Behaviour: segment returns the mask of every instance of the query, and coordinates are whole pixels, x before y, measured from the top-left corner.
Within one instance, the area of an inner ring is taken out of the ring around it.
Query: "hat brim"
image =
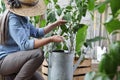
[[[39,2],[34,6],[28,6],[22,5],[22,7],[20,8],[9,8],[11,7],[7,4],[7,0],[4,0],[5,5],[7,9],[14,13],[18,15],[25,16],[35,16],[44,14],[46,10],[46,6],[43,0],[39,0]]]

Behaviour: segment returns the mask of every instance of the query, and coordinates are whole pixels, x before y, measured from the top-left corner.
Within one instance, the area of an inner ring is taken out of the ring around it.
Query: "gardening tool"
[[[80,63],[83,59],[83,56],[85,55],[81,55],[76,64],[73,63],[74,57],[74,53],[67,51],[60,50],[56,51],[52,51],[52,52],[53,53],[49,54],[48,69],[48,80],[73,80],[73,74],[76,69]]]

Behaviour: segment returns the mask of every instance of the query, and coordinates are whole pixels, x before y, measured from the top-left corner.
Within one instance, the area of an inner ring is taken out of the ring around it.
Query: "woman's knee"
[[[44,58],[44,52],[40,49],[36,49],[33,55],[35,55],[32,57],[37,58]]]
[[[38,59],[40,62],[41,64],[44,60],[44,52],[40,49],[36,49],[36,51],[34,55],[34,58]]]

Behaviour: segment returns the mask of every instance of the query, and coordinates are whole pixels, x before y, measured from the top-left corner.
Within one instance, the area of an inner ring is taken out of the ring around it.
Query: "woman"
[[[59,25],[65,24],[67,22],[64,20],[58,20],[50,25],[47,26],[43,28],[36,28],[31,24],[26,16],[32,16],[41,15],[45,13],[45,9],[46,7],[43,0],[4,0],[6,7],[10,12],[9,15],[8,19],[8,23],[6,27],[5,28],[4,33],[2,37],[5,39],[0,45],[0,74],[4,75],[6,79],[19,80],[44,80],[41,75],[36,72],[36,71],[40,66],[42,63],[44,59],[44,55],[40,48],[38,47],[41,47],[51,42],[62,42],[64,37],[57,35],[46,38],[39,39]],[[33,37],[35,38],[30,38]]]

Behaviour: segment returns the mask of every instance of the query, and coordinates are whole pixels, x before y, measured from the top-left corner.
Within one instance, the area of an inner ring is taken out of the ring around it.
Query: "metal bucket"
[[[48,66],[49,64],[48,69],[48,80],[73,80],[73,62],[74,54],[67,51],[59,50],[57,51],[53,51],[53,52],[49,54],[49,59]]]

